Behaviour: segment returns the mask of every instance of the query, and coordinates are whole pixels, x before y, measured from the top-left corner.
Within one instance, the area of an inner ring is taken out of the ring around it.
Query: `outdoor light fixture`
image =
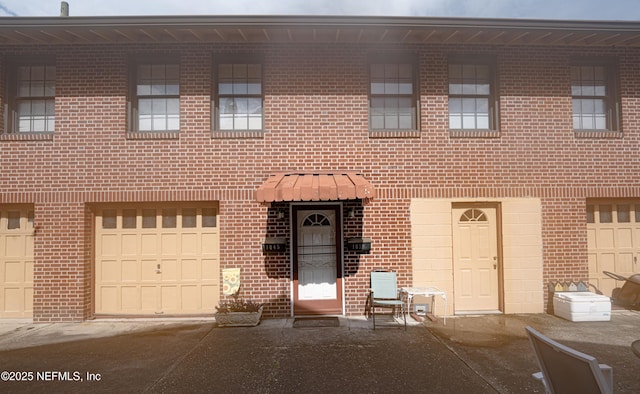
[[[355,216],[355,209],[353,208],[349,208],[347,211],[347,217],[350,218],[354,218]]]

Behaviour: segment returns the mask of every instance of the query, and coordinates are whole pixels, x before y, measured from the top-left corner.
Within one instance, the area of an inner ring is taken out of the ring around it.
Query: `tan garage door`
[[[0,318],[32,318],[33,296],[33,240],[34,236],[33,217],[33,210],[29,207],[5,207],[0,209]]]
[[[183,204],[178,206],[158,205],[105,207],[96,211],[96,314],[140,315],[161,314],[167,315],[202,314],[214,312],[219,296],[219,234],[217,222],[217,207],[209,205]]]
[[[622,286],[623,282],[613,280],[602,273],[602,271],[610,271],[627,277],[640,271],[638,260],[640,256],[640,201],[594,201],[587,204],[588,253],[589,261],[589,281],[600,289],[605,295],[610,296],[613,288]]]

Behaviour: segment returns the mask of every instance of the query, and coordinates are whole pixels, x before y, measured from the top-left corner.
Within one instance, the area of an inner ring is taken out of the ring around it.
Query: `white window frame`
[[[213,122],[214,130],[222,132],[259,132],[264,130],[264,73],[263,60],[261,54],[226,54],[215,56],[214,90],[216,94],[213,104],[214,110],[214,117]]]
[[[133,60],[130,74],[129,129],[135,132],[144,133],[164,133],[179,132],[181,124],[180,86],[181,72],[180,62],[175,60],[179,56],[148,56],[144,57],[140,56]]]
[[[8,110],[7,122],[5,130],[12,134],[53,134],[55,130],[55,122],[56,80],[57,76],[55,58],[51,57],[27,57],[9,61],[7,86]],[[29,111],[22,111],[28,106]]]

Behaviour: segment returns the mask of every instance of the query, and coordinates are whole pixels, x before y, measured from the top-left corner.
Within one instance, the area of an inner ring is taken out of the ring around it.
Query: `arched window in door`
[[[307,216],[303,222],[303,226],[329,226],[331,225],[330,221],[328,217],[322,214],[318,213],[314,213],[308,216]]]
[[[488,220],[486,215],[482,210],[473,208],[469,209],[462,214],[459,221],[462,222],[485,222]]]

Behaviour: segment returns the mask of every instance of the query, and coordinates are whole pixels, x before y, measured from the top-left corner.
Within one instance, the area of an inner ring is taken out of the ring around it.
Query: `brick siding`
[[[290,254],[262,254],[260,245],[267,232],[288,236],[289,222],[276,220],[273,211],[289,205],[263,206],[253,200],[253,191],[275,171],[358,170],[377,188],[378,198],[366,204],[346,201],[344,208],[356,208],[356,216],[345,221],[345,238],[362,235],[373,238],[371,254],[344,253],[346,310],[349,315],[363,314],[370,270],[385,267],[399,271],[400,285],[412,283],[409,199],[416,197],[539,197],[542,201],[545,280],[585,278],[588,272],[585,215],[585,198],[640,197],[640,157],[636,151],[640,145],[640,49],[573,49],[550,47],[381,46],[284,44],[259,46],[209,45],[157,45],[142,46],[84,45],[57,47],[3,48],[0,57],[0,91],[4,92],[7,59],[20,54],[52,54],[57,62],[56,130],[52,139],[12,140],[10,135],[0,141],[0,204],[31,203],[36,209],[34,320],[40,322],[90,319],[93,308],[92,203],[168,201],[220,201],[221,267],[242,267],[245,296],[268,303],[266,317],[290,315]],[[181,134],[162,138],[127,138],[128,58],[134,54],[159,52],[179,55],[181,70]],[[264,133],[257,138],[211,138],[212,60],[220,53],[253,51],[264,53]],[[368,132],[368,52],[397,51],[416,53],[419,61],[421,124],[419,138],[373,138]],[[447,56],[467,53],[496,55],[500,104],[500,136],[496,138],[454,138],[449,135],[447,108]],[[572,56],[614,56],[619,61],[623,138],[576,138],[572,127],[569,62]]]

